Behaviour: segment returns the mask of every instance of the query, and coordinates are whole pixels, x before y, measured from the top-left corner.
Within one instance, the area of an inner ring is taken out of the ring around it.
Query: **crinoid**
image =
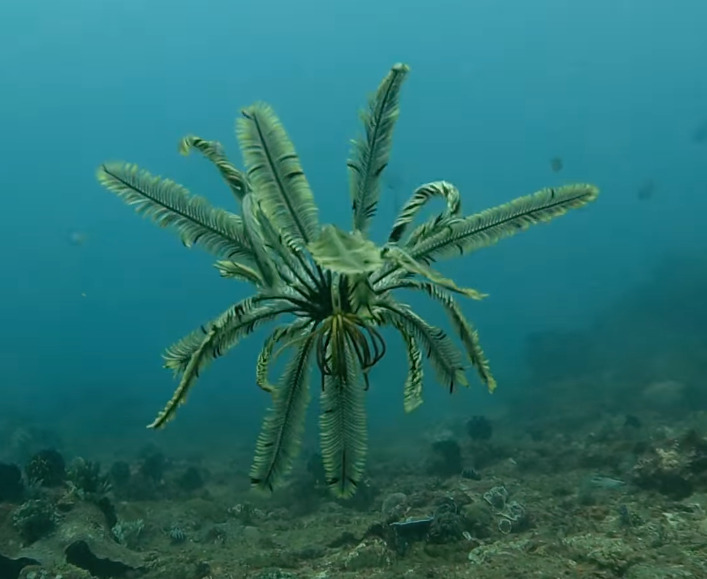
[[[552,219],[597,198],[598,189],[585,183],[546,189],[479,213],[463,217],[459,190],[446,181],[428,183],[415,190],[399,212],[386,242],[379,246],[366,237],[380,198],[381,176],[389,160],[393,129],[398,117],[400,88],[410,69],[398,63],[388,73],[362,113],[363,135],[354,142],[348,165],[353,221],[351,232],[319,223],[317,206],[292,143],[271,107],[259,102],[243,110],[236,126],[246,172],[239,171],[226,157],[220,143],[190,136],[183,139],[179,148],[184,155],[195,148],[213,163],[240,206],[240,215],[216,208],[175,182],[152,175],[132,164],[106,163],[97,170],[100,183],[159,225],[175,228],[186,246],[198,245],[217,256],[216,266],[222,276],[252,283],[255,292],[166,350],[164,364],[181,378],[173,396],[149,427],[162,428],[172,417],[207,364],[222,355],[257,328],[276,319],[282,321],[267,338],[256,363],[255,382],[272,397],[272,405],[263,422],[250,475],[253,486],[272,491],[288,472],[298,452],[310,395],[309,382],[311,366],[316,366],[321,377],[321,448],[328,485],[337,496],[353,495],[364,471],[367,448],[365,400],[369,372],[387,350],[379,329],[388,325],[401,335],[407,352],[408,372],[404,387],[404,408],[410,412],[422,402],[423,358],[427,356],[439,383],[452,391],[457,384],[466,385],[465,368],[469,363],[491,391],[496,386],[474,328],[465,318],[454,294],[481,300],[482,293],[460,287],[430,267],[438,259],[468,254],[534,225]],[[395,297],[397,289],[419,290],[440,304],[448,316],[463,348]],[[418,212],[433,198],[442,198],[444,209],[413,227]],[[268,381],[268,367],[283,353],[289,358],[275,385]]]

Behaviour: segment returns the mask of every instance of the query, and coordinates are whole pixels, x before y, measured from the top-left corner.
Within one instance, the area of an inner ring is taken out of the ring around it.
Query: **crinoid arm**
[[[237,133],[247,170],[247,178],[257,197],[258,202],[265,215],[282,235],[286,244],[291,244],[294,249],[303,250],[307,243],[317,238],[319,233],[318,210],[311,190],[302,168],[294,147],[280,121],[270,106],[263,103],[257,103],[242,110],[242,115],[237,122]]]
[[[222,277],[244,281],[260,286],[264,284],[262,277],[256,269],[232,260],[218,260],[214,265]]]
[[[432,200],[439,197],[445,200],[446,204],[445,209],[440,213],[430,218],[423,224],[417,227],[409,238],[405,240],[403,246],[407,247],[413,245],[420,239],[452,219],[460,217],[462,209],[460,191],[452,184],[445,181],[437,181],[420,186],[415,190],[410,198],[401,208],[389,234],[388,243],[396,243],[402,241],[406,232],[424,206]]]
[[[429,324],[412,310],[409,306],[389,299],[376,302],[376,315],[383,325],[388,325],[396,329],[400,332],[405,332],[414,337],[428,357],[436,374],[437,381],[451,392],[456,385],[468,386],[462,354],[454,343],[442,329]]]
[[[442,227],[421,239],[409,250],[414,259],[427,262],[434,260],[464,255],[493,244],[537,224],[549,221],[566,213],[570,210],[582,207],[596,199],[600,191],[592,184],[573,184],[555,188],[547,188],[530,195],[518,198],[508,203],[459,219],[447,223]]]
[[[390,291],[394,289],[409,289],[423,292],[442,305],[455,332],[463,344],[468,360],[477,372],[480,379],[491,393],[496,389],[497,383],[491,372],[490,365],[480,343],[478,332],[464,314],[458,302],[447,292],[442,289],[436,284],[426,280],[410,279],[399,279],[388,284],[385,291]]]
[[[400,89],[410,69],[407,65],[399,63],[394,65],[379,86],[376,92],[369,100],[368,107],[360,114],[364,127],[364,137],[353,141],[352,153],[347,163],[349,170],[349,182],[353,213],[353,229],[366,234],[376,212],[380,194],[380,182],[382,174],[387,166],[391,154],[393,131],[399,115],[399,107]]]
[[[179,144],[179,152],[183,155],[189,155],[192,149],[198,150],[206,158],[213,163],[219,172],[222,178],[231,191],[235,199],[240,203],[250,188],[249,187],[245,174],[234,166],[228,159],[225,154],[223,147],[219,142],[206,140],[194,135],[188,135],[181,140]]]
[[[97,176],[100,183],[135,208],[136,212],[150,218],[153,222],[162,227],[173,227],[179,234],[184,245],[190,247],[196,244],[217,256],[239,261],[247,264],[252,262],[253,253],[246,237],[242,219],[237,215],[210,205],[206,199],[191,194],[187,189],[171,180],[152,175],[133,164],[123,163],[105,163],[98,169]]]
[[[398,268],[403,270],[409,275],[418,275],[428,280],[435,285],[449,290],[475,300],[481,300],[488,296],[472,288],[464,288],[460,287],[451,279],[447,278],[424,263],[416,260],[409,255],[406,251],[396,246],[387,246],[383,252],[383,256],[391,261]]]
[[[257,489],[273,492],[292,468],[293,462],[299,452],[306,415],[306,410],[310,399],[309,388],[310,359],[312,355],[316,339],[316,335],[311,333],[293,348],[294,352],[277,385],[272,391],[272,406],[265,417],[256,446],[255,457],[250,473],[251,485]]]
[[[367,427],[365,403],[365,381],[366,371],[362,364],[371,363],[362,357],[361,346],[361,336],[358,329],[343,319],[335,319],[325,342],[320,343],[320,370],[322,377],[320,426],[321,448],[327,485],[333,494],[342,498],[347,498],[355,494],[364,472],[367,453]],[[327,360],[323,367],[322,358]]]
[[[267,302],[257,297],[248,298],[231,307],[208,324],[193,332],[167,349],[164,355],[165,367],[172,369],[181,377],[172,397],[148,428],[160,428],[173,418],[179,406],[185,402],[189,392],[196,382],[202,370],[214,360],[224,354],[244,337],[250,334],[261,325],[293,310],[292,305],[286,302]]]
[[[405,326],[398,326],[398,329],[405,343],[408,366],[408,373],[404,387],[404,409],[406,413],[410,413],[420,406],[423,402],[422,392],[423,388],[423,355],[414,336],[407,330]]]
[[[314,332],[318,324],[308,319],[302,319],[284,326],[278,327],[268,336],[258,357],[256,365],[256,384],[265,391],[270,393],[274,392],[275,388],[269,381],[268,377],[270,366],[286,350],[291,349],[299,342],[306,340],[310,332]],[[279,346],[277,350],[274,349]]]
[[[260,218],[258,212],[260,208],[252,193],[248,193],[242,198],[243,216],[243,220],[245,232],[253,251],[253,258],[265,287],[272,288],[276,286],[282,281],[278,274],[276,265],[266,245]]]

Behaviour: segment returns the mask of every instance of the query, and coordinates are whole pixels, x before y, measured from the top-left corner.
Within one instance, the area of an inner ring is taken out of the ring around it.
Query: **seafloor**
[[[503,410],[484,416],[458,416],[419,429],[419,434],[371,440],[367,477],[353,500],[334,500],[324,487],[320,457],[305,453],[286,486],[267,499],[253,494],[248,483],[249,450],[228,450],[229,460],[216,460],[213,447],[204,446],[202,457],[150,446],[120,456],[102,455],[76,459],[76,444],[57,442],[50,433],[34,428],[4,407],[5,417],[0,417],[0,579],[70,579],[89,578],[200,579],[547,578],[580,577],[642,579],[707,578],[707,355],[706,262],[668,259],[644,285],[632,290],[582,331],[540,333],[528,337],[525,365],[530,373],[519,388],[505,390]]]
[[[48,449],[33,456],[19,471],[6,463],[0,469],[0,578],[5,579],[140,577],[145,579],[312,578],[518,578],[599,577],[650,578],[707,577],[707,440],[698,429],[707,423],[703,414],[693,414],[673,423],[623,414],[604,414],[569,430],[567,422],[517,429],[479,417],[414,441],[416,448],[373,450],[369,478],[352,501],[333,500],[323,487],[317,455],[292,474],[291,483],[269,499],[251,494],[244,471],[235,464],[248,464],[250,456],[226,465],[173,459],[156,448],[146,447],[130,461],[118,461],[99,472],[94,463],[74,459],[63,465],[60,453]],[[21,470],[20,487],[12,484]]]

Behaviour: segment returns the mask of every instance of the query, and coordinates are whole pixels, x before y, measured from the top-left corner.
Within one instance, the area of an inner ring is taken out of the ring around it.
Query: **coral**
[[[110,466],[109,475],[112,485],[122,488],[129,484],[131,476],[131,469],[129,463],[122,461],[117,461]]]
[[[257,508],[251,502],[245,502],[243,503],[239,503],[228,509],[228,513],[238,519],[242,524],[247,526],[252,525],[255,521],[264,517],[263,511]]]
[[[481,480],[481,475],[475,468],[471,467],[464,467],[459,475],[463,478],[471,480]]]
[[[204,487],[204,480],[199,470],[194,467],[189,467],[186,471],[179,476],[176,482],[179,488],[185,491],[194,491]]]
[[[167,531],[167,536],[169,537],[171,544],[176,545],[183,543],[187,540],[187,536],[185,531],[178,524],[172,524]]]
[[[431,524],[427,538],[427,543],[438,544],[446,544],[463,540],[463,534],[465,530],[463,517],[455,510],[448,510],[437,514]]]
[[[139,474],[155,483],[159,483],[162,481],[168,462],[165,456],[161,451],[149,449],[145,449],[143,452],[143,458],[139,468]]]
[[[460,513],[464,518],[464,526],[466,531],[473,537],[481,539],[491,536],[494,526],[496,522],[489,506],[483,501],[475,501],[461,507]]]
[[[111,485],[108,476],[101,473],[100,464],[96,462],[86,460],[80,457],[73,460],[67,470],[66,477],[72,494],[83,500],[92,500],[97,501],[111,490]]]
[[[511,501],[508,500],[509,496],[508,492],[504,486],[497,486],[484,493],[483,498],[494,510],[499,517],[498,522],[498,530],[504,534],[522,530],[528,524],[529,520],[524,506],[515,500]]]
[[[25,502],[12,512],[12,523],[14,528],[27,544],[33,543],[51,532],[55,527],[58,521],[58,516],[54,506],[48,499],[36,499]]]
[[[493,427],[490,421],[485,416],[473,416],[466,424],[466,429],[467,433],[472,440],[489,440],[493,433]]]
[[[688,497],[698,488],[707,488],[707,440],[694,431],[690,431],[679,439],[666,441],[661,445],[649,449],[647,453],[638,459],[632,470],[633,482],[643,488],[654,489],[675,499],[682,499]]]
[[[57,450],[51,449],[46,449],[34,454],[25,467],[25,473],[29,481],[38,483],[46,487],[53,487],[60,486],[64,481],[66,477],[65,462],[63,457]]]
[[[120,520],[112,527],[111,531],[116,540],[121,544],[133,550],[139,543],[140,538],[144,530],[145,525],[143,519],[136,519],[138,520],[128,521]]]
[[[438,440],[432,443],[432,455],[429,460],[426,469],[429,474],[446,477],[460,474],[463,468],[461,453],[461,448],[458,442],[453,439]]]

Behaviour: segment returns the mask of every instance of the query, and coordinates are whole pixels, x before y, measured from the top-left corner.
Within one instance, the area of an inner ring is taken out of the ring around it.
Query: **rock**
[[[243,537],[246,541],[253,542],[257,542],[261,538],[261,534],[260,530],[256,527],[252,526],[245,526],[243,529]]]
[[[88,502],[78,502],[64,517],[52,535],[41,539],[26,547],[11,547],[3,555],[14,559],[27,558],[38,562],[45,568],[59,567],[67,563],[90,572],[93,576],[118,578],[143,567],[144,563],[142,555],[128,549],[114,540],[105,520],[105,516],[97,506]]]
[[[22,497],[24,490],[24,486],[22,482],[22,474],[20,468],[16,465],[12,464],[0,463],[0,503],[5,502],[10,502],[19,501]]]
[[[687,579],[695,577],[692,572],[678,565],[672,566],[664,566],[658,567],[655,563],[651,562],[650,564],[638,564],[630,568],[628,572],[625,576],[626,579],[678,579],[683,578]]]
[[[365,540],[358,545],[345,556],[343,563],[344,569],[352,571],[371,568],[375,568],[380,569],[391,565],[391,560],[390,553],[386,545],[381,539],[375,538],[370,538]]]
[[[381,512],[385,519],[395,520],[401,517],[406,506],[408,498],[404,493],[398,492],[387,494],[382,503]]]
[[[632,472],[633,481],[640,487],[646,489],[654,489],[676,500],[680,500],[690,496],[694,491],[705,488],[705,476],[707,472],[707,440],[692,429],[676,440],[665,440],[661,445],[650,448],[644,455],[640,457],[634,466]]]
[[[0,576],[4,579],[16,579],[24,568],[31,566],[38,565],[37,561],[24,557],[22,557],[15,559],[0,555]]]
[[[638,562],[640,555],[632,546],[620,538],[614,538],[601,536],[590,533],[566,538],[563,543],[568,549],[572,558],[577,561],[584,561],[592,563],[603,569],[609,570],[619,576],[624,576],[627,570],[634,564]]]
[[[272,569],[263,571],[256,575],[255,579],[298,579],[298,576],[293,573],[279,569]]]
[[[687,389],[684,383],[673,380],[666,380],[650,383],[642,392],[642,397],[643,401],[648,407],[661,413],[678,410],[686,406],[686,393]]]

